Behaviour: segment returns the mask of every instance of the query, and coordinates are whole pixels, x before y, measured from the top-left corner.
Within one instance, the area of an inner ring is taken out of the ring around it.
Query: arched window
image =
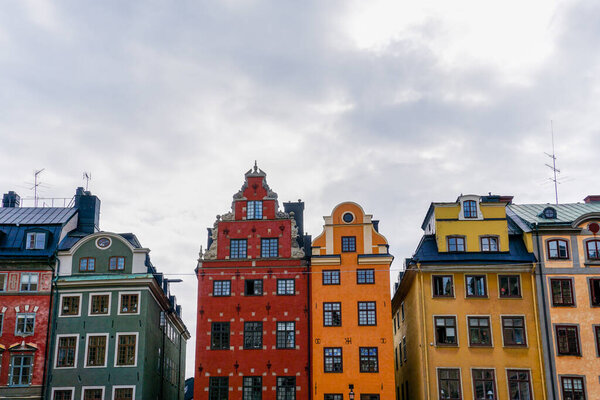
[[[463,202],[464,218],[477,218],[477,206],[476,201],[472,200],[468,200]]]
[[[547,245],[548,257],[550,259],[568,259],[569,255],[568,244],[566,240],[560,239],[553,239],[547,241]]]
[[[600,240],[590,240],[586,242],[587,258],[591,260],[600,260]]]

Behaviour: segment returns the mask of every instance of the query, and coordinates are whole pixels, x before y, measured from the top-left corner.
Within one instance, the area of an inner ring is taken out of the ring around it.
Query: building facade
[[[509,210],[530,239],[538,261],[536,270],[537,290],[540,307],[539,314],[542,327],[545,354],[546,376],[548,383],[548,398],[566,400],[600,399],[600,236],[600,196],[588,196],[583,203],[551,205],[539,204],[509,205]]]
[[[313,241],[311,261],[311,303],[312,349],[311,353],[312,367],[312,393],[315,400],[336,400],[347,399],[352,392],[359,400],[380,400],[393,399],[394,393],[393,339],[392,333],[389,271],[393,258],[389,253],[386,238],[378,232],[378,223],[356,203],[346,202],[335,207],[331,215],[325,217],[324,232]]]
[[[245,174],[245,181],[240,191],[234,195],[231,211],[217,218],[213,228],[209,230],[208,250],[199,259],[196,271],[198,282],[198,308],[194,399],[201,400],[282,399],[309,399],[309,350],[308,266],[303,248],[305,242],[310,244],[310,238],[303,235],[303,214],[304,206],[302,202],[284,203],[284,211],[279,210],[277,196],[267,185],[266,174],[256,166]]]
[[[501,399],[538,400],[547,398],[534,274],[535,262],[531,241],[507,214],[507,207],[513,197],[461,195],[456,202],[431,204],[422,226],[425,233],[413,257],[408,260],[392,301],[395,333],[396,385],[396,397],[401,400],[414,399],[466,399],[489,400]]]

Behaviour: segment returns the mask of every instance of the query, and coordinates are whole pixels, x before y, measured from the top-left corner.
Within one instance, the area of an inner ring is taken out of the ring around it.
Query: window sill
[[[489,296],[486,295],[482,296],[476,296],[473,295],[469,296],[465,296],[466,299],[489,299]]]
[[[519,349],[527,349],[528,347],[528,345],[510,344],[506,344],[502,347],[506,348]]]
[[[563,308],[576,308],[576,305],[574,304],[552,304],[552,307]]]
[[[434,346],[441,348],[457,348],[459,347],[458,344],[437,344]]]

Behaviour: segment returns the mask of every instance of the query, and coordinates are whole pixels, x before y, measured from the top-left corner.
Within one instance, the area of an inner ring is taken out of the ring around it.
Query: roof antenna
[[[42,168],[42,169],[34,171],[34,184],[33,188],[34,192],[34,207],[38,207],[38,199],[37,188],[43,183],[39,182],[38,181],[38,177],[45,169],[46,168]]]
[[[257,165],[257,161],[255,160],[254,168],[254,172],[257,172],[258,168]]]
[[[86,193],[88,190],[89,182],[92,178],[91,175],[92,174],[85,171],[83,173],[83,179],[87,180],[86,181],[86,189],[85,187]]]
[[[558,206],[558,191],[557,186],[558,184],[557,173],[560,173],[560,170],[556,168],[556,158],[554,144],[553,121],[551,120],[552,147],[552,154],[544,153],[545,154],[552,159],[552,165],[548,164],[544,164],[548,167],[553,171],[553,178],[547,178],[551,181],[554,182],[556,203]]]

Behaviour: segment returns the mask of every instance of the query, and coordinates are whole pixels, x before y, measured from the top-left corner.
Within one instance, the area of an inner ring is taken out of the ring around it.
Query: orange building
[[[394,399],[393,337],[392,332],[389,269],[394,257],[389,254],[387,241],[378,231],[378,221],[373,221],[372,216],[365,213],[360,205],[350,202],[344,202],[335,207],[331,216],[325,216],[324,232],[313,241],[311,263],[312,353],[312,392],[314,400],[338,400],[352,398],[348,393],[354,393],[356,399],[365,400]]]

